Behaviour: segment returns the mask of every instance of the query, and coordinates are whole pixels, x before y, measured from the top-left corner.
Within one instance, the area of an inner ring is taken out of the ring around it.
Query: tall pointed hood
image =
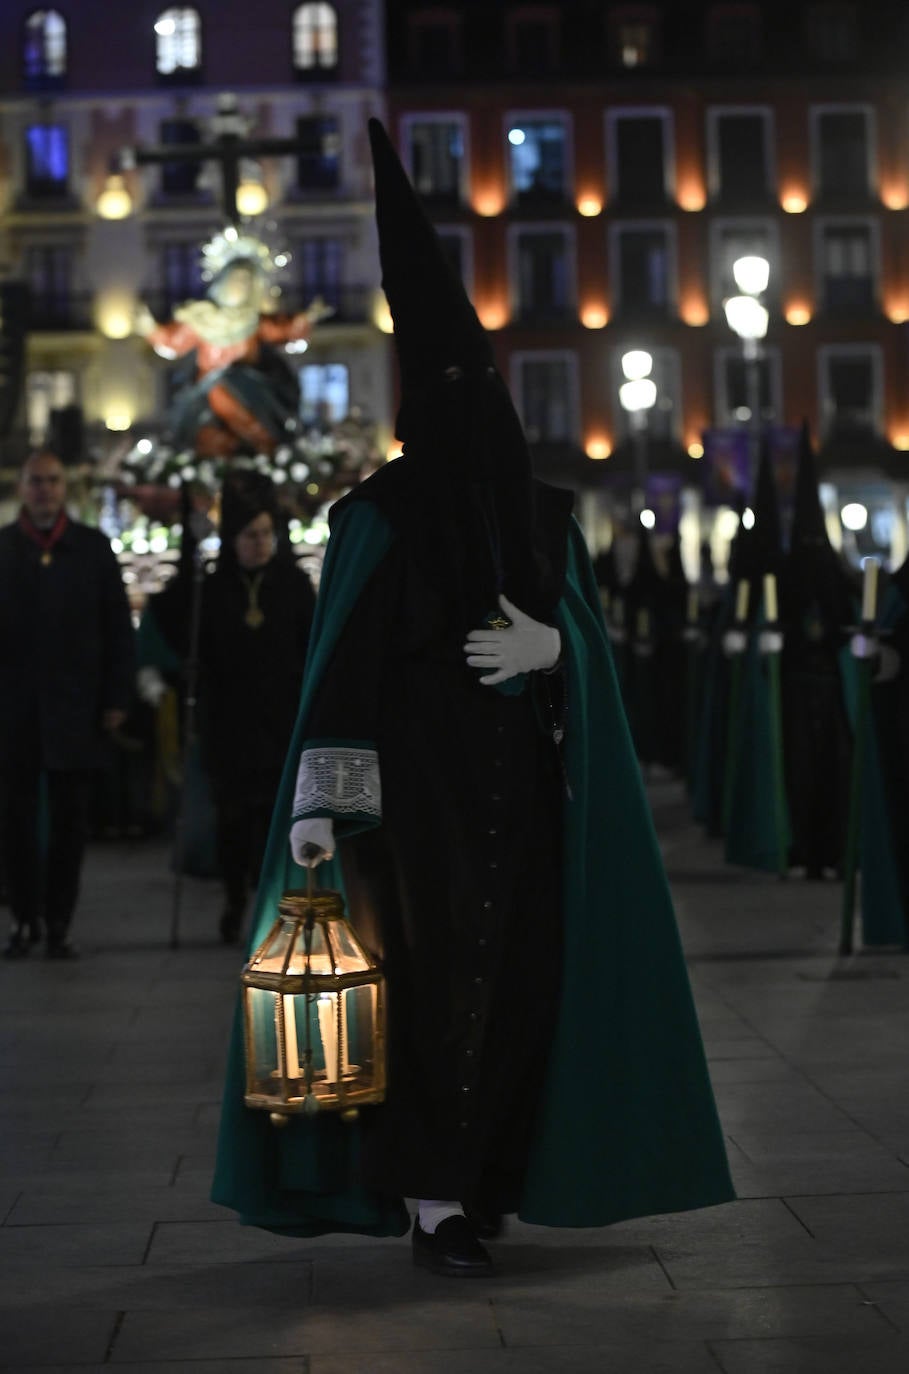
[[[396,430],[405,450],[394,477],[374,487],[367,483],[354,499],[379,499],[394,486],[397,499],[388,503],[390,517],[407,537],[417,559],[445,590],[457,620],[470,629],[496,607],[500,591],[537,619],[552,615],[561,585],[561,574],[550,562],[536,504],[528,445],[511,397],[496,368],[493,347],[379,120],[371,119],[369,131],[375,174],[376,212],[383,286],[392,316],[401,380],[401,403]],[[432,521],[432,529],[421,535],[417,527],[420,521]]]
[[[402,394],[396,430],[406,449],[431,447],[433,458],[457,461],[459,474],[472,481],[531,481],[531,463],[524,433],[507,388],[496,370],[494,350],[489,338],[380,121],[370,119],[369,132],[375,172],[376,214],[383,287],[394,325],[394,339],[399,362]]]
[[[790,550],[825,551],[831,548],[819,494],[816,466],[807,420],[804,420],[801,427],[790,543]]]
[[[779,576],[782,563],[782,541],[779,505],[769,448],[765,441],[762,446],[751,506],[754,519],[752,527],[748,529],[742,524],[733,544],[730,556],[730,576],[735,583],[746,579],[750,584],[748,620],[753,620],[763,594],[763,577],[769,573]]]
[[[790,617],[796,617],[813,606],[829,631],[847,625],[852,617],[851,584],[848,572],[830,542],[819,494],[816,466],[807,420],[801,430],[790,545],[785,567],[786,600]]]

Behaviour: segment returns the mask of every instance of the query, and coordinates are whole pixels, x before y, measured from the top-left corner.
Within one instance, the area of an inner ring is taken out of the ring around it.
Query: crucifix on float
[[[304,146],[298,138],[248,137],[251,121],[239,110],[235,95],[225,94],[218,97],[216,114],[211,122],[213,140],[182,147],[174,145],[124,148],[119,155],[119,167],[122,172],[144,165],[216,163],[221,173],[222,206],[228,221],[236,227],[242,218],[237,203],[241,163],[247,159],[299,155]]]

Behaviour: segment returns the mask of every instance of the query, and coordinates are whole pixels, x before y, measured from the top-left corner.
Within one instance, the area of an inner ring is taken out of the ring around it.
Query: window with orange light
[[[617,65],[627,68],[650,66],[659,58],[660,12],[654,5],[627,5],[615,8],[609,15],[609,40],[611,61]]]

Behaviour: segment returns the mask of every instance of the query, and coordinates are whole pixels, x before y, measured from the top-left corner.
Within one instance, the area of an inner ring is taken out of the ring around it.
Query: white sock
[[[420,1228],[426,1234],[434,1234],[439,1224],[451,1216],[463,1216],[464,1212],[460,1203],[454,1201],[436,1200],[419,1200],[418,1206]]]

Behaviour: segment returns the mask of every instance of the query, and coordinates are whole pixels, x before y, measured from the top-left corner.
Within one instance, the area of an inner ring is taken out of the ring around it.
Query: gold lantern
[[[246,1061],[246,1106],[270,1111],[272,1124],[285,1125],[292,1114],[327,1110],[339,1112],[344,1120],[355,1120],[360,1106],[383,1101],[385,1085],[385,1014],[384,981],[378,962],[363,946],[345,917],[342,897],[334,891],[290,890],[279,901],[278,918],[243,970],[242,978]]]

